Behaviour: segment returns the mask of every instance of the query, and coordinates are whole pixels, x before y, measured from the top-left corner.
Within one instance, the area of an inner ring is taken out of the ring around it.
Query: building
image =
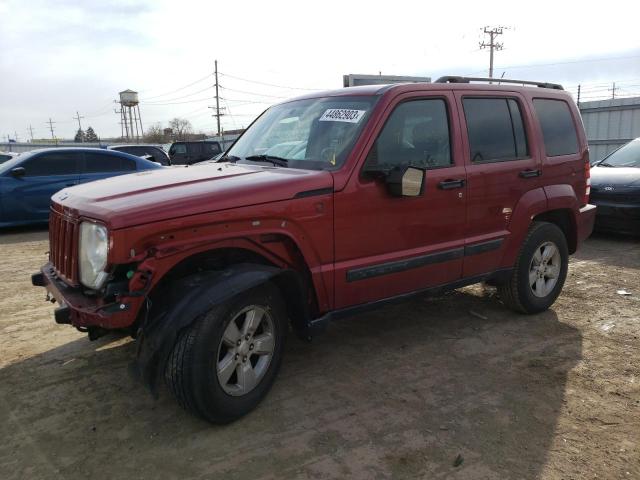
[[[343,86],[348,87],[366,85],[379,85],[401,83],[412,83],[431,82],[431,77],[425,77],[404,76],[386,75],[377,75],[355,74],[349,74],[347,75],[343,75]]]
[[[631,140],[640,136],[640,97],[611,99],[596,101],[580,102],[579,107],[582,117],[590,149],[590,158],[591,162],[600,160],[610,153]]]

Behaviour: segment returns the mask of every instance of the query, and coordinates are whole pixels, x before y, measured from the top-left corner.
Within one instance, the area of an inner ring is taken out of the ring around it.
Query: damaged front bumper
[[[54,314],[55,321],[60,324],[70,324],[83,331],[93,328],[99,328],[107,330],[125,329],[131,327],[135,321],[142,302],[142,297],[135,297],[120,299],[120,301],[106,302],[102,298],[85,294],[82,287],[70,286],[58,277],[52,263],[47,263],[42,267],[41,271],[32,275],[32,285],[46,288],[48,295],[48,299],[53,298],[59,305]]]

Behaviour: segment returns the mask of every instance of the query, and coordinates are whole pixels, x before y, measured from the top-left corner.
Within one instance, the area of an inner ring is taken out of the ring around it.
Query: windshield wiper
[[[610,164],[606,162],[602,162],[596,165],[600,166],[609,167],[615,168],[615,166]]]
[[[288,167],[288,159],[276,156],[261,154],[263,155],[252,155],[245,157],[245,160],[260,162],[269,162],[275,166]]]

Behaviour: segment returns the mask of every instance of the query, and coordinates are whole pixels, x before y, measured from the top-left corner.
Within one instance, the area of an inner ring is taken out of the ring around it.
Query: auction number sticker
[[[363,116],[365,115],[366,111],[364,110],[342,109],[327,109],[320,118],[319,121],[330,121],[339,122],[358,123]]]

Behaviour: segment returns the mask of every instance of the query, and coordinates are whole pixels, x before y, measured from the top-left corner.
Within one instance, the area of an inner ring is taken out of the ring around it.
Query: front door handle
[[[465,183],[464,179],[453,180],[451,179],[446,179],[448,180],[441,181],[438,185],[439,189],[446,190],[460,188],[464,187]]]
[[[542,172],[538,169],[539,170],[525,170],[520,172],[519,175],[522,178],[532,178],[540,176]]]
[[[68,183],[67,182],[66,187],[69,187],[77,185],[77,182],[73,182],[72,183]]]

